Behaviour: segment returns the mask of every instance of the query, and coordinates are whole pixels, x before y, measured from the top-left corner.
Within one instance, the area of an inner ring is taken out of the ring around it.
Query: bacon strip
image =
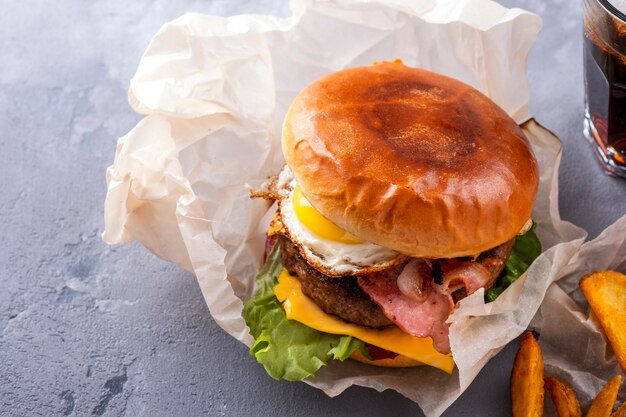
[[[436,287],[437,291],[446,294],[451,294],[455,291],[464,287],[468,296],[481,288],[492,286],[497,276],[493,276],[489,269],[488,269],[480,263],[474,262],[456,262],[444,267],[444,276],[442,285]]]
[[[448,333],[448,326],[445,322],[452,309],[448,297],[437,291],[431,291],[425,301],[419,302],[401,292],[397,284],[397,279],[399,272],[394,268],[358,277],[358,283],[374,302],[381,306],[385,315],[404,331],[412,335],[420,337],[432,337],[436,349],[444,354],[450,352]]]
[[[422,259],[414,259],[407,263],[397,279],[397,284],[401,292],[415,301],[420,303],[425,301],[428,297],[432,288],[432,278],[430,262]]]
[[[434,282],[432,265],[434,261],[415,259],[405,265],[403,269],[392,268],[358,277],[358,283],[371,299],[381,307],[385,315],[404,331],[418,337],[432,337],[435,348],[442,353],[450,353],[449,326],[445,321],[455,308],[455,291],[464,290],[467,296],[482,288],[488,288],[492,286],[501,268],[500,259],[486,258],[483,266],[480,262],[460,261],[440,261],[439,265],[443,271],[443,281]]]

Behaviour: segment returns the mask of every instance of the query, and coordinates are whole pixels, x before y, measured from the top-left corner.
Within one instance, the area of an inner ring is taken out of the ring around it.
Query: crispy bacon
[[[359,277],[358,283],[371,299],[381,307],[385,315],[404,331],[418,337],[432,337],[435,348],[444,353],[450,352],[447,318],[452,312],[460,299],[475,292],[481,288],[489,288],[494,284],[511,252],[512,241],[486,252],[475,261],[463,260],[435,260],[415,259],[409,262],[401,269],[397,267]]]
[[[395,267],[386,270],[358,277],[358,283],[374,302],[381,306],[386,316],[405,332],[418,337],[432,337],[436,349],[444,353],[450,352],[448,333],[448,326],[445,322],[452,309],[446,296],[437,291],[431,291],[424,301],[420,302],[402,293],[397,283],[397,278],[400,273]]]
[[[456,262],[451,264],[444,269],[443,282],[440,286],[436,286],[436,290],[444,294],[448,295],[464,287],[468,296],[481,288],[490,287],[494,284],[497,277],[492,275],[489,269],[477,262]]]
[[[432,278],[430,262],[426,260],[419,259],[415,259],[407,263],[397,279],[397,285],[402,293],[417,302],[424,302],[428,297],[432,288]]]

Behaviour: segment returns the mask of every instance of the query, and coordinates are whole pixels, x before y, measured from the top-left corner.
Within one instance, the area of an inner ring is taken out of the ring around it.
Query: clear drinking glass
[[[626,177],[626,0],[583,0],[584,38],[585,96],[585,111],[584,134],[592,145],[604,168],[610,174]]]

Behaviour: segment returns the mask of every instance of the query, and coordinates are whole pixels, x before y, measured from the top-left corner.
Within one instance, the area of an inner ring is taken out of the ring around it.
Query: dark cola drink
[[[626,178],[626,16],[623,12],[626,8],[626,0],[584,0],[584,55],[585,77],[585,135],[592,144],[603,166],[608,173]]]

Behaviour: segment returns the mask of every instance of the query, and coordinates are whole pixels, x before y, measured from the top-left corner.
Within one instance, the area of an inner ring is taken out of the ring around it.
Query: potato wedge
[[[558,417],[581,417],[582,413],[579,402],[575,393],[570,385],[553,377],[544,378],[545,385],[555,406]]]
[[[579,284],[593,311],[598,318],[613,349],[619,363],[623,371],[626,373],[626,276],[617,272],[611,271],[597,271],[586,275],[582,278]]]
[[[611,417],[626,417],[626,403],[625,401],[622,405],[611,414]]]
[[[616,375],[604,386],[593,401],[587,412],[586,417],[610,417],[615,403],[622,379],[620,375]]]
[[[512,371],[510,388],[511,392],[512,410],[513,417],[541,417],[543,414],[544,396],[544,383],[543,379],[544,365],[541,350],[535,338],[531,332],[526,332],[523,337],[516,355]]]

